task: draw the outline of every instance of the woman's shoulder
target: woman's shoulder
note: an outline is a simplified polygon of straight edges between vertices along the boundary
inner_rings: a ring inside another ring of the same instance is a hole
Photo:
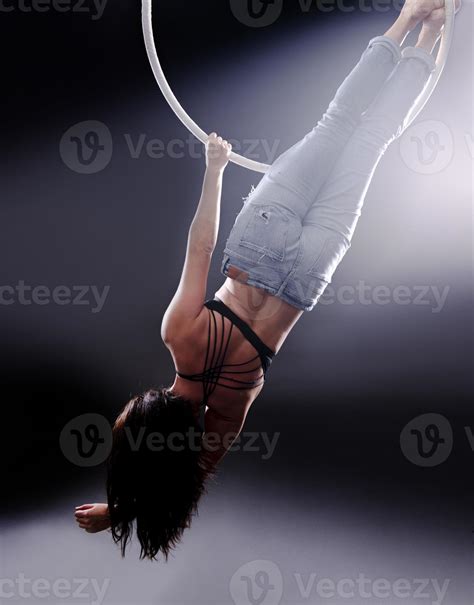
[[[174,327],[173,334],[163,342],[173,355],[175,361],[180,362],[180,365],[188,365],[193,362],[200,361],[196,358],[200,353],[205,351],[207,346],[208,333],[209,311],[204,305],[202,310],[198,316],[187,321],[185,319],[178,325]]]

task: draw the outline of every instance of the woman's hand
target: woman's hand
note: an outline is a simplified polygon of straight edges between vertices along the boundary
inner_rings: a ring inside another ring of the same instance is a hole
[[[223,171],[229,162],[232,149],[232,145],[215,133],[211,133],[206,144],[206,162],[207,168],[219,172]]]
[[[75,517],[79,527],[83,529],[88,533],[97,533],[106,530],[110,528],[110,521],[108,505],[104,503],[97,503],[93,504],[86,504],[76,507],[75,513]]]

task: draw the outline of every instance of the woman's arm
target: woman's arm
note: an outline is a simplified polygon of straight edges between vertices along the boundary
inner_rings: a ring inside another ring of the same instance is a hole
[[[229,162],[232,146],[221,137],[217,137],[216,133],[211,133],[206,146],[206,169],[201,197],[189,231],[189,242],[212,253],[217,242],[220,218],[220,209],[223,175],[225,168]]]
[[[212,256],[217,241],[219,226],[223,173],[229,161],[232,147],[220,137],[213,133],[206,144],[206,171],[202,191],[197,210],[189,229],[185,261],[179,285],[175,294],[164,316],[161,329],[161,334],[165,343],[172,343],[172,339],[178,336],[179,330],[188,321],[193,320],[201,313],[206,296],[208,274]]]

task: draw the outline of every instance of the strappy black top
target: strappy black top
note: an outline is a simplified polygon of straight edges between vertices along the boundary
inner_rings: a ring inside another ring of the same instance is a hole
[[[178,376],[187,380],[203,382],[204,404],[218,386],[234,390],[247,390],[255,388],[263,384],[275,354],[243,320],[239,317],[226,305],[217,296],[214,300],[207,300],[204,304],[211,312],[209,317],[207,350],[204,365],[203,373],[189,375],[177,372]],[[246,362],[235,364],[228,364],[224,363],[234,324],[256,350],[258,354]],[[260,366],[253,364],[259,359],[263,374],[255,380],[250,381],[239,378],[256,370]],[[220,339],[217,343],[217,320],[215,311],[221,316],[222,329]],[[231,323],[230,329],[225,343],[224,342],[224,318],[228,318]],[[244,371],[242,367],[252,364],[252,368]]]

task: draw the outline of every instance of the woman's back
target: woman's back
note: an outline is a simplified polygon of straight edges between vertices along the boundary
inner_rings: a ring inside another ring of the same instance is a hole
[[[224,417],[231,417],[242,414],[242,410],[248,408],[263,388],[265,367],[259,351],[233,322],[215,309],[204,306],[201,313],[190,326],[183,326],[183,332],[172,345],[168,345],[175,364],[176,374],[175,386],[179,384],[179,389],[187,399],[205,405],[214,410]]]
[[[246,322],[270,349],[277,354],[291,330],[304,312],[290,305],[281,299],[272,295],[260,288],[248,285],[244,282],[246,275],[231,266],[228,270],[228,277],[222,286],[215,294],[242,319]]]

